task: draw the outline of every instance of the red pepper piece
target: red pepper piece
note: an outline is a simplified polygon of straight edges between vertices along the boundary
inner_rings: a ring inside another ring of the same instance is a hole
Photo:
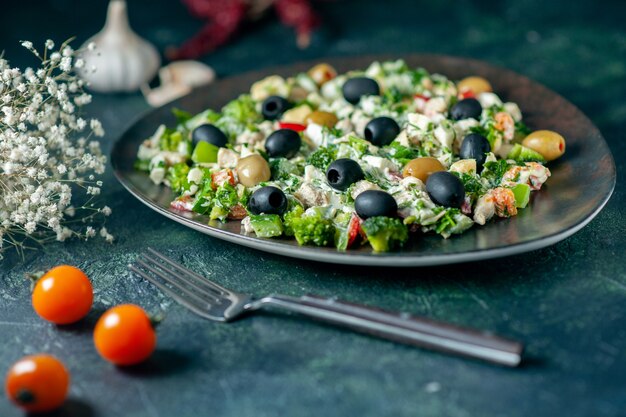
[[[301,132],[305,130],[306,126],[302,124],[294,123],[287,123],[279,122],[279,127],[282,129],[288,129],[293,130],[297,132]]]
[[[356,240],[360,233],[361,229],[361,220],[357,215],[353,214],[349,223],[348,228],[348,239],[347,248],[350,248]]]

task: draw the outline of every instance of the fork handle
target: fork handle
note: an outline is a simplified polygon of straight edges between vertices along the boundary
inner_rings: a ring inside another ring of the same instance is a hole
[[[496,336],[488,333],[439,322],[421,317],[412,316],[407,313],[392,312],[329,298],[307,295],[299,298],[281,295],[272,295],[253,302],[258,307],[272,306],[314,318],[329,323],[349,328],[356,331],[407,344],[453,354],[480,359],[493,363],[513,367],[519,365],[523,348],[521,343]]]

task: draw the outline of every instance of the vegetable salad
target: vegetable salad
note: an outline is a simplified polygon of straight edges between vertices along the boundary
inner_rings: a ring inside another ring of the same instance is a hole
[[[159,126],[154,135],[143,142],[138,151],[135,168],[147,172],[154,183],[168,186],[178,195],[171,205],[174,210],[190,211],[206,215],[213,221],[241,221],[243,233],[265,238],[292,237],[301,245],[334,246],[340,251],[368,243],[378,253],[401,247],[413,234],[435,233],[447,238],[498,217],[513,217],[529,203],[530,193],[540,189],[551,174],[545,164],[565,153],[565,140],[558,133],[544,130],[532,132],[524,125],[518,104],[502,101],[485,78],[472,76],[456,82],[399,60],[373,63],[364,70],[339,74],[327,63],[291,77],[270,76],[253,84],[249,93],[237,97],[218,111],[209,109],[194,115],[176,109],[177,126]]]

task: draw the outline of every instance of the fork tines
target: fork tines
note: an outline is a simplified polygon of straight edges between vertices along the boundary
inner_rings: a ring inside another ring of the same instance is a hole
[[[203,309],[209,304],[219,304],[227,293],[226,289],[210,281],[204,277],[186,268],[149,247],[134,263],[129,266],[130,270],[152,283],[165,293],[183,305],[193,310]]]

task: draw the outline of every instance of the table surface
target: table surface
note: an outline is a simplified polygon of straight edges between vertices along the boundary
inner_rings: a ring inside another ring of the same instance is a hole
[[[115,211],[107,226],[117,237],[113,246],[99,241],[55,244],[21,258],[10,252],[0,265],[0,374],[24,353],[49,352],[61,358],[73,374],[69,401],[56,415],[71,416],[314,416],[622,416],[626,415],[626,268],[622,257],[626,248],[624,169],[626,117],[626,4],[622,2],[545,2],[506,0],[490,6],[488,1],[417,2],[401,0],[384,3],[365,1],[316,2],[328,27],[315,35],[311,49],[297,50],[291,31],[268,18],[254,24],[227,46],[204,59],[222,77],[252,69],[326,56],[390,53],[429,52],[474,57],[515,70],[549,86],[581,108],[603,132],[614,155],[618,171],[618,185],[610,202],[595,220],[577,234],[549,248],[504,259],[443,267],[394,270],[331,265],[289,259],[248,249],[207,237],[159,216],[131,197],[107,171],[101,199]],[[527,359],[520,369],[506,369],[377,340],[304,320],[278,315],[256,315],[228,325],[203,321],[128,273],[126,265],[148,245],[168,251],[192,268],[231,287],[257,294],[273,292],[295,295],[314,293],[400,310],[491,331],[527,342]],[[105,1],[27,0],[14,3],[0,15],[0,45],[16,65],[29,65],[28,57],[16,46],[19,39],[41,41],[51,36],[59,40],[75,34],[81,42],[102,25]],[[168,315],[159,328],[158,350],[146,364],[120,370],[100,360],[92,345],[91,332],[98,315],[113,304],[135,302],[154,312],[164,309]],[[95,307],[85,321],[61,328],[42,322],[31,309],[25,271],[43,270],[59,263],[75,264],[89,273],[95,288]],[[191,35],[199,26],[176,1],[164,2],[155,8],[150,0],[130,0],[130,18],[137,31],[162,49]],[[96,96],[88,112],[101,119],[106,128],[105,149],[147,106],[139,95]],[[21,415],[1,397],[0,416]],[[586,187],[585,173],[576,173]]]

